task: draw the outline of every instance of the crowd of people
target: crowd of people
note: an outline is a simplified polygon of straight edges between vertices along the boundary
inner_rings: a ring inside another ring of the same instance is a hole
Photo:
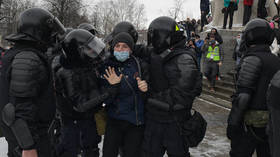
[[[194,136],[190,136],[188,127],[188,134],[184,133],[184,127],[189,125],[192,116],[191,111],[193,102],[196,96],[200,95],[202,86],[202,79],[195,56],[190,49],[186,49],[186,40],[185,31],[171,18],[163,16],[153,20],[149,27],[148,40],[148,46],[137,44],[138,34],[133,25],[128,22],[120,22],[115,26],[106,43],[101,39],[97,37],[97,31],[92,25],[83,23],[76,28],[65,28],[61,22],[49,12],[40,8],[31,8],[22,12],[19,17],[17,32],[5,38],[14,45],[1,57],[0,101],[1,111],[1,131],[8,143],[8,157],[77,157],[78,153],[83,157],[98,157],[100,151],[98,145],[101,141],[101,135],[104,134],[103,149],[103,157],[117,157],[120,153],[123,157],[140,156],[151,157],[162,156],[166,153],[170,156],[190,156],[189,147],[196,146],[202,139],[205,134],[206,122],[203,122],[203,130],[192,130]],[[102,111],[106,113],[106,131],[97,128],[97,116]],[[203,132],[198,137],[197,132]]]
[[[100,152],[99,144],[103,138],[102,157],[109,157],[162,157],[166,154],[171,157],[190,157],[189,147],[196,147],[205,135],[207,122],[198,113],[192,114],[192,106],[195,98],[201,94],[202,88],[201,57],[205,57],[203,73],[206,78],[211,92],[215,92],[215,82],[220,79],[219,68],[223,64],[224,54],[222,46],[223,39],[216,28],[212,28],[205,38],[201,39],[198,28],[201,23],[201,32],[204,25],[208,22],[206,17],[209,13],[209,0],[201,0],[201,21],[187,19],[178,23],[170,17],[162,16],[155,19],[149,25],[147,36],[148,41],[147,45],[137,43],[138,33],[134,26],[129,22],[123,21],[114,26],[113,31],[104,39],[98,38],[98,31],[94,26],[88,23],[82,23],[76,28],[66,28],[52,13],[40,8],[31,8],[24,11],[19,15],[17,32],[6,37],[6,40],[12,43],[12,47],[6,50],[1,50],[0,74],[0,128],[8,144],[8,157],[76,157],[80,154],[84,157],[100,157]],[[273,44],[279,45],[278,31],[280,18],[277,14],[270,22],[259,18],[249,21],[243,32],[236,37],[236,44],[233,57],[236,61],[237,72],[236,91],[232,98],[232,108],[228,117],[227,136],[231,141],[230,157],[252,156],[255,150],[258,157],[277,157],[280,153],[278,148],[280,140],[279,129],[279,100],[280,81],[279,77],[280,59],[274,54]],[[238,0],[228,2],[228,7],[233,7]],[[225,9],[225,14],[234,15],[229,9]],[[269,131],[265,132],[268,125]]]
[[[238,10],[239,0],[224,0],[224,8],[222,8],[222,13],[224,14],[224,18],[223,29],[226,29],[228,18],[229,15],[229,29],[232,29],[234,12]],[[257,17],[260,18],[264,19],[268,18],[268,12],[267,8],[268,8],[271,2],[272,1],[266,0],[258,0],[257,3]],[[252,7],[254,3],[254,0],[244,0],[243,3],[244,8],[243,15],[243,21],[242,25],[245,26],[249,21],[251,17],[252,11]],[[278,3],[274,2],[279,14],[279,6],[280,2],[278,0]],[[202,2],[206,0],[201,0],[201,3],[209,3],[209,1],[207,2]]]

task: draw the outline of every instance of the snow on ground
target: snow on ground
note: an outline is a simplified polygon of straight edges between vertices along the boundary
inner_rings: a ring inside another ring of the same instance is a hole
[[[0,138],[0,157],[7,157],[7,152],[8,148],[7,144],[5,140],[5,138]]]
[[[225,134],[226,128],[226,120],[229,112],[226,110],[217,106],[214,106],[206,102],[200,101],[196,101],[194,105],[194,106],[204,117],[207,120],[208,124],[206,135],[204,139],[197,148],[192,148],[190,149],[191,155],[193,157],[225,157],[229,156],[228,153],[230,149],[230,144]],[[7,149],[7,144],[4,138],[0,138],[0,157],[7,157],[6,152],[7,154],[8,147]],[[99,144],[99,145],[101,149],[102,143]],[[167,155],[163,156],[167,157]]]

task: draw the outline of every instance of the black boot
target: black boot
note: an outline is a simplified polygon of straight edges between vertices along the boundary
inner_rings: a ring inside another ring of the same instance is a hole
[[[99,157],[99,148],[94,148],[92,149],[84,150],[84,152],[82,152],[82,157]]]

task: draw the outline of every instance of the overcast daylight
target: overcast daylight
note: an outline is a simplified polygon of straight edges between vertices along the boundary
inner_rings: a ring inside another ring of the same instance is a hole
[[[280,157],[280,109],[279,105],[280,59],[280,0],[0,0],[0,157],[166,157],[170,156],[183,157],[214,157],[245,156]]]
[[[148,27],[149,23],[154,19],[160,16],[169,16],[168,11],[176,5],[176,0],[134,0],[140,4],[144,4],[145,8],[145,16],[147,20],[145,24],[146,27]],[[200,19],[200,0],[182,0],[183,4],[182,7],[181,12],[177,20],[180,21],[180,20],[184,20],[188,17],[191,18]],[[88,11],[91,12],[92,10],[92,6],[93,6],[100,1],[97,0],[83,0],[83,3],[87,5],[88,7]],[[36,1],[38,0],[34,0],[32,1],[37,2],[37,5],[41,5],[43,0]],[[116,1],[118,0],[114,0],[112,1]]]

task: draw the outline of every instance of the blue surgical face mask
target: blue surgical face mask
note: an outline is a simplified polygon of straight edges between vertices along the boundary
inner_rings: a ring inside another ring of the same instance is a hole
[[[126,61],[129,57],[129,53],[130,55],[129,51],[123,51],[117,52],[119,51],[114,51],[114,55],[117,60],[121,62],[122,62]]]

